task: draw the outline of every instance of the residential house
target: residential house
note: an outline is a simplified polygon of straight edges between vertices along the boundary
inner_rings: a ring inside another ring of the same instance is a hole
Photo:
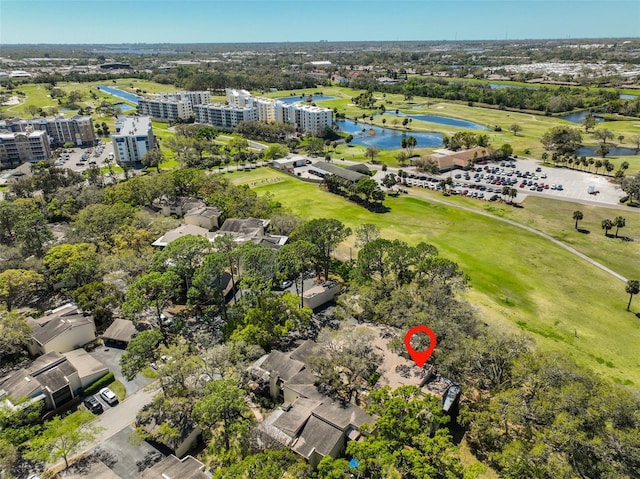
[[[182,459],[178,459],[175,455],[170,455],[150,468],[146,470],[141,474],[140,479],[210,479],[212,476],[206,469],[203,463],[191,456],[187,456]]]
[[[163,248],[172,242],[179,238],[187,235],[202,236],[206,238],[210,238],[208,229],[200,226],[189,224],[183,224],[176,228],[167,232],[162,236],[152,243],[152,246]]]
[[[305,363],[315,352],[317,345],[314,341],[305,341],[289,354],[275,350],[256,361],[250,369],[252,377],[267,388],[272,398],[279,398],[285,402],[265,420],[262,426],[264,433],[303,457],[315,468],[324,456],[336,458],[344,454],[348,440],[360,440],[359,427],[365,423],[372,423],[376,419],[354,404],[337,402],[321,393],[315,386],[315,377]]]
[[[107,345],[112,345],[126,348],[129,342],[138,332],[135,325],[132,321],[119,318],[116,318],[104,332],[102,335],[103,342]]]
[[[303,307],[312,309],[315,309],[329,302],[334,300],[336,296],[340,293],[341,288],[340,284],[334,281],[324,281],[324,282],[309,289],[303,292],[302,298],[303,300]]]
[[[201,434],[201,428],[187,415],[182,415],[177,422],[161,418],[151,418],[146,420],[146,422],[137,424],[152,436],[160,424],[169,422],[169,425],[177,429],[178,435],[173,437],[168,437],[161,442],[153,440],[148,441],[155,447],[165,454],[172,454],[180,458],[184,457],[197,443]]]
[[[81,390],[107,373],[108,369],[90,356],[82,349],[67,356],[56,352],[51,352],[37,358],[29,367],[18,370],[0,380],[0,400],[3,396],[13,401],[27,398],[34,401],[43,399],[48,409],[56,409],[76,397]]]
[[[96,339],[96,330],[93,317],[80,311],[76,305],[69,303],[51,311],[39,319],[28,318],[27,322],[31,328],[32,334],[30,341],[27,345],[29,351],[33,356],[52,352],[64,353],[83,346]]]
[[[191,225],[196,225],[211,230],[220,226],[219,222],[222,215],[222,211],[216,207],[206,206],[203,206],[194,208],[187,211],[184,216],[184,223]]]

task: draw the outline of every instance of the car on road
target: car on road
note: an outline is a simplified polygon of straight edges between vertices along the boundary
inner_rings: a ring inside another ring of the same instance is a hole
[[[118,403],[118,399],[114,392],[109,388],[105,387],[106,388],[102,388],[99,392],[100,397],[107,402],[107,404],[111,405],[112,406]]]
[[[293,281],[289,280],[286,280],[284,281],[278,285],[278,289],[283,290],[287,289],[293,285]]]
[[[88,396],[83,402],[84,406],[93,413],[95,414],[99,414],[103,412],[103,407],[101,403],[94,397],[96,396]]]

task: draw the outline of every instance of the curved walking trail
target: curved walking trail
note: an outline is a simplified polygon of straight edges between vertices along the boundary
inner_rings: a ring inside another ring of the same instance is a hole
[[[511,225],[525,230],[542,237],[561,247],[591,264],[599,268],[618,279],[624,282],[629,281],[625,277],[621,275],[602,264],[596,261],[572,247],[556,239],[549,235],[534,228],[512,220],[496,216],[489,213],[464,206],[455,204],[444,200],[436,199],[424,195],[416,194],[426,201],[430,201],[451,207],[460,209],[468,212],[485,216]]]

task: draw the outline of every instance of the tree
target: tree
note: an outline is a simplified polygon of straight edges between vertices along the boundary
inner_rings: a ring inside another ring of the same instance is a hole
[[[44,284],[44,279],[42,275],[32,270],[18,269],[8,269],[0,273],[0,301],[4,302],[8,311],[11,311],[14,305],[22,301],[32,293],[38,291]]]
[[[321,218],[307,221],[294,230],[292,234],[294,240],[303,239],[317,246],[318,250],[316,257],[317,264],[323,268],[324,272],[325,280],[329,280],[329,268],[331,260],[331,255],[334,249],[351,234],[351,229],[347,227],[341,222],[335,219]]]
[[[624,217],[618,216],[616,217],[615,217],[613,221],[613,225],[616,227],[616,231],[615,236],[617,239],[619,229],[625,227],[626,225],[626,221]]]
[[[397,185],[396,175],[392,173],[388,173],[390,174],[386,174],[382,181],[382,183],[385,187],[389,189],[392,188]]]
[[[132,319],[138,314],[148,308],[152,309],[155,314],[156,321],[161,330],[166,341],[167,336],[162,319],[163,311],[178,294],[180,290],[181,280],[177,274],[170,270],[164,273],[156,272],[152,272],[141,276],[132,284],[128,288],[126,301],[122,306],[123,311]]]
[[[69,466],[68,460],[71,455],[79,450],[82,445],[93,440],[97,434],[102,428],[92,424],[96,418],[92,413],[86,410],[79,410],[63,418],[56,416],[44,425],[43,432],[28,443],[26,457],[51,463],[63,458],[65,463],[65,469]]]
[[[243,436],[247,431],[247,427],[251,422],[252,414],[245,401],[245,392],[234,379],[227,378],[209,382],[205,388],[206,395],[196,402],[193,408],[193,414],[197,422],[212,435],[221,433],[225,451],[229,451],[232,439],[241,441]]]
[[[575,229],[578,229],[578,222],[582,220],[583,218],[584,217],[582,212],[578,210],[577,210],[573,212],[573,218],[575,221]]]
[[[589,112],[583,119],[582,121],[582,125],[584,126],[586,133],[595,128],[596,124],[596,118],[593,114]]]
[[[122,227],[130,223],[133,217],[134,211],[133,207],[122,202],[118,202],[111,205],[99,203],[89,205],[73,217],[72,224],[74,228],[74,233],[80,238],[85,241],[89,241],[98,244],[103,243],[109,245],[113,245],[113,235],[119,232]]]
[[[285,158],[289,153],[289,149],[285,146],[280,144],[271,145],[264,150],[264,159],[269,160],[273,160],[281,158]]]
[[[22,250],[27,255],[35,255],[41,258],[44,253],[45,249],[45,244],[49,241],[53,239],[53,234],[42,212],[37,210],[24,211],[16,225],[15,230],[17,240],[22,243]]]
[[[607,140],[613,140],[615,136],[614,135],[612,131],[608,129],[598,129],[593,132],[593,136],[597,139],[601,141],[603,145],[606,144]]]
[[[189,235],[185,235],[168,244],[163,250],[155,254],[151,265],[154,270],[162,272],[168,271],[172,271],[182,279],[182,291],[187,292],[192,284],[192,278],[197,268],[201,263],[206,254],[211,251],[211,244],[208,239],[202,236]]]
[[[373,147],[368,147],[365,152],[365,156],[366,156],[370,159],[371,163],[374,163],[374,160],[380,151],[379,148]]]
[[[605,231],[605,236],[608,236],[608,231],[612,229],[614,225],[613,221],[609,219],[606,219],[602,221],[602,227]]]
[[[542,136],[541,141],[547,151],[556,152],[560,154],[570,153],[578,149],[582,143],[582,137],[579,131],[571,127],[559,126],[549,130]]]
[[[308,137],[306,145],[306,149],[309,155],[316,155],[314,156],[320,155],[324,153],[324,143],[321,138],[313,137]]]
[[[331,396],[348,403],[355,399],[357,401],[359,392],[371,389],[373,385],[370,380],[376,371],[382,360],[372,342],[373,336],[365,327],[354,329],[344,329],[321,334],[318,340],[318,347],[316,353],[311,356],[308,361],[317,378],[318,387]]]
[[[625,290],[630,296],[628,304],[626,310],[629,311],[630,309],[631,303],[633,296],[639,293],[640,293],[640,281],[636,280],[628,280],[626,286],[625,285]]]
[[[158,173],[160,171],[159,166],[164,160],[164,155],[159,148],[154,148],[147,151],[143,156],[141,160],[142,164],[148,167],[155,167]]]
[[[368,223],[364,223],[357,226],[355,230],[356,240],[356,246],[361,247],[374,240],[380,237],[380,231],[377,225]]]
[[[100,273],[99,270],[98,258],[95,245],[88,243],[71,244],[65,243],[60,245],[55,245],[48,250],[43,259],[44,264],[49,272],[51,281],[54,283],[62,282],[65,287],[72,289],[83,285],[95,280]]]
[[[0,310],[0,357],[2,364],[8,365],[14,360],[25,354],[27,345],[29,342],[32,334],[32,330],[28,325],[23,315],[13,311],[6,311]]]
[[[513,132],[514,136],[518,136],[517,135],[522,129],[522,128],[519,124],[515,123],[514,123],[510,125],[509,129]]]
[[[297,241],[288,243],[282,246],[277,252],[277,256],[280,273],[284,279],[294,278],[294,283],[298,294],[300,298],[300,307],[303,307],[304,280],[305,272],[313,265],[313,258],[317,253],[317,248],[314,244],[304,240]]]
[[[417,145],[417,139],[413,136],[409,135],[406,139],[406,144],[405,146],[408,152],[409,157],[411,157],[415,148]]]
[[[125,352],[120,359],[120,364],[124,377],[129,381],[133,380],[138,372],[157,359],[159,355],[158,348],[163,339],[162,333],[158,330],[150,330],[141,332],[132,338],[128,344]]]

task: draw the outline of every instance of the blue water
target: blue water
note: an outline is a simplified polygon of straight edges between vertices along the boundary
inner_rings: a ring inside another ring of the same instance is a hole
[[[393,117],[406,117],[419,120],[462,128],[474,129],[475,130],[491,130],[487,127],[470,121],[436,115],[408,114],[399,111],[397,115],[394,110],[389,110],[385,113],[388,123],[392,121]],[[388,118],[390,115],[391,119]]]
[[[610,147],[610,150],[607,156],[625,156],[638,155],[638,151],[630,148]],[[598,146],[583,146],[574,152],[577,156],[598,157],[602,156],[597,152]]]
[[[140,97],[131,93],[124,91],[114,87],[101,85],[97,87],[100,91],[111,95],[131,102],[137,104]]]
[[[355,458],[351,457],[349,460],[349,466],[352,468],[357,468],[359,464],[359,460]]]
[[[630,100],[635,100],[639,98],[640,98],[638,95],[626,94],[620,94],[619,98],[621,99]]]
[[[119,103],[115,105],[115,106],[119,107],[122,112],[133,110],[136,108],[126,103]]]
[[[292,96],[277,98],[279,100],[285,103],[294,103],[300,101],[305,101],[308,95],[295,95],[297,96]],[[338,98],[334,96],[316,95],[312,95],[312,102],[320,101],[333,100]]]
[[[572,113],[558,117],[570,122],[577,123],[582,123],[583,119],[591,112],[585,110],[578,112]],[[601,123],[605,121],[603,118],[596,116],[595,123]],[[594,115],[598,115],[595,112]]]
[[[487,127],[470,121],[453,118],[434,115],[412,115],[409,117],[419,120],[451,126],[478,130],[491,130]]]
[[[352,143],[369,147],[376,147],[382,149],[400,149],[403,136],[413,136],[417,141],[417,147],[421,148],[426,147],[437,147],[442,146],[442,135],[438,133],[412,132],[401,131],[364,124],[360,122],[356,124],[353,120],[337,120],[336,123],[343,131],[354,136]],[[362,130],[363,126],[365,129],[364,133]],[[373,129],[373,134],[370,133]]]

